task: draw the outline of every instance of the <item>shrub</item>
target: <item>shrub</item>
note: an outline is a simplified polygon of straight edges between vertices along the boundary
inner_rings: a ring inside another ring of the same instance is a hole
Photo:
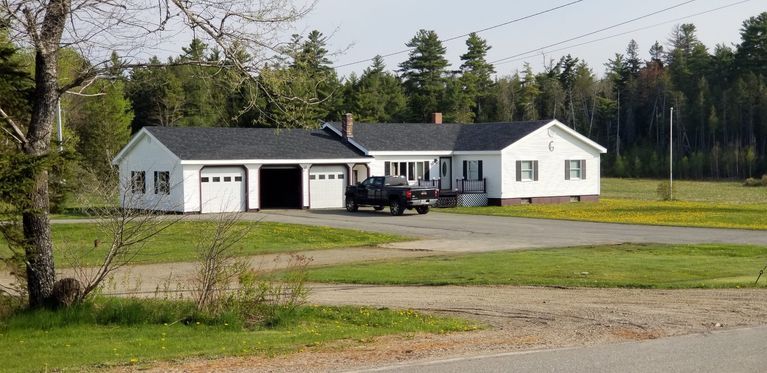
[[[672,192],[669,187],[669,181],[663,181],[658,184],[656,189],[656,193],[659,199],[664,201],[668,201],[672,200]],[[673,184],[673,195],[676,196],[678,195],[677,184]]]
[[[749,187],[756,187],[763,186],[763,181],[758,179],[752,178],[747,178],[743,184],[744,186]]]
[[[767,174],[766,174],[762,176],[761,181],[761,182],[763,186],[767,186]]]

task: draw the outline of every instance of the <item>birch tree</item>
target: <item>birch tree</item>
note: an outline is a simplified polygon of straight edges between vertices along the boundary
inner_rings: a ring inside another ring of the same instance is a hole
[[[51,156],[51,135],[58,101],[64,93],[81,94],[98,80],[109,76],[111,71],[129,69],[151,65],[142,58],[162,47],[164,41],[186,29],[217,47],[226,58],[219,61],[202,61],[186,60],[184,64],[211,64],[241,72],[242,81],[251,80],[256,72],[279,53],[281,36],[288,26],[306,14],[314,3],[295,3],[290,0],[266,0],[254,2],[245,0],[0,0],[0,17],[10,31],[10,40],[34,54],[33,98],[29,115],[7,111],[0,107],[0,118],[4,133],[16,143],[18,153],[33,159],[43,159]],[[20,212],[23,231],[23,244],[30,307],[42,307],[50,296],[56,278],[49,215],[49,169],[40,166],[24,176],[30,181],[25,208]],[[60,51],[72,48],[90,61],[73,79],[62,82],[59,78],[58,60]],[[117,52],[122,58],[119,69],[114,69],[110,60],[111,52]],[[253,57],[247,64],[234,57],[243,50]]]

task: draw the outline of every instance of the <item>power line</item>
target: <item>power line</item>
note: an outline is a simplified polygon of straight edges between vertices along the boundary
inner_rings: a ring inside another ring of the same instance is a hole
[[[557,49],[546,51],[548,53],[552,53],[561,51],[606,40],[633,33],[679,21],[686,19],[710,13],[745,3],[752,0],[742,0],[727,5],[692,14],[685,16],[654,24],[620,33],[592,40],[559,48]],[[528,54],[519,58],[503,61],[495,64],[497,65],[521,61],[536,56],[537,53],[533,54]]]
[[[495,60],[489,62],[492,64],[512,59],[544,49],[563,44],[605,31],[655,15],[669,10],[674,9],[693,2],[697,0],[690,0],[656,11],[637,17],[625,21],[606,27],[558,42],[554,43],[511,56]]]
[[[581,2],[585,0],[576,0],[565,4],[551,8],[518,18],[514,19],[498,24],[471,32],[465,34],[459,35],[443,40],[445,42],[456,40],[467,36],[473,33],[480,33],[514,23],[541,15],[552,12]],[[366,62],[372,61],[375,57],[359,60],[352,62],[334,66],[333,68],[338,69],[338,68],[350,66]],[[408,48],[394,52],[386,54],[378,55],[384,58],[406,53],[415,48]]]

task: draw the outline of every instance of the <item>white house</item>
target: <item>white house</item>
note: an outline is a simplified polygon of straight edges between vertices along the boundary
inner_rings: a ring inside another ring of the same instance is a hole
[[[412,183],[440,187],[443,196],[455,196],[463,205],[506,205],[524,203],[546,203],[597,200],[600,192],[600,156],[606,149],[555,120],[504,123],[462,124],[441,123],[440,116],[436,114],[434,123],[387,124],[355,123],[348,113],[341,123],[325,123],[320,130],[247,128],[185,128],[145,127],[137,133],[112,162],[119,166],[124,206],[190,213],[229,211],[253,211],[269,208],[343,208],[345,186],[362,180],[371,175],[402,175]]]
[[[372,175],[403,175],[412,183],[439,185],[442,190],[456,191],[460,194],[484,194],[479,200],[469,201],[477,204],[506,205],[525,203],[549,203],[579,201],[597,201],[600,193],[600,155],[606,153],[606,149],[556,120],[546,120],[506,123],[455,124],[441,123],[441,114],[435,113],[433,123],[406,124],[380,123],[354,123],[348,114],[341,123],[326,123],[323,127],[331,130],[366,155],[374,158],[369,167]]]

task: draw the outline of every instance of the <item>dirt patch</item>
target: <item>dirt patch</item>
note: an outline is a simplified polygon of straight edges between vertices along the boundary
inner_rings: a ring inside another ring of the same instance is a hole
[[[501,286],[475,287],[407,287],[385,286],[315,285],[310,301],[317,304],[343,304],[415,309],[420,311],[473,319],[488,326],[486,330],[441,335],[425,334],[383,337],[368,341],[343,341],[328,345],[308,348],[298,353],[272,358],[258,357],[228,358],[213,360],[192,360],[154,365],[152,370],[195,372],[212,371],[297,371],[306,372],[360,369],[407,361],[540,349],[578,346],[643,340],[723,329],[767,324],[767,290],[747,289],[706,290],[700,289],[676,290],[553,288]]]

